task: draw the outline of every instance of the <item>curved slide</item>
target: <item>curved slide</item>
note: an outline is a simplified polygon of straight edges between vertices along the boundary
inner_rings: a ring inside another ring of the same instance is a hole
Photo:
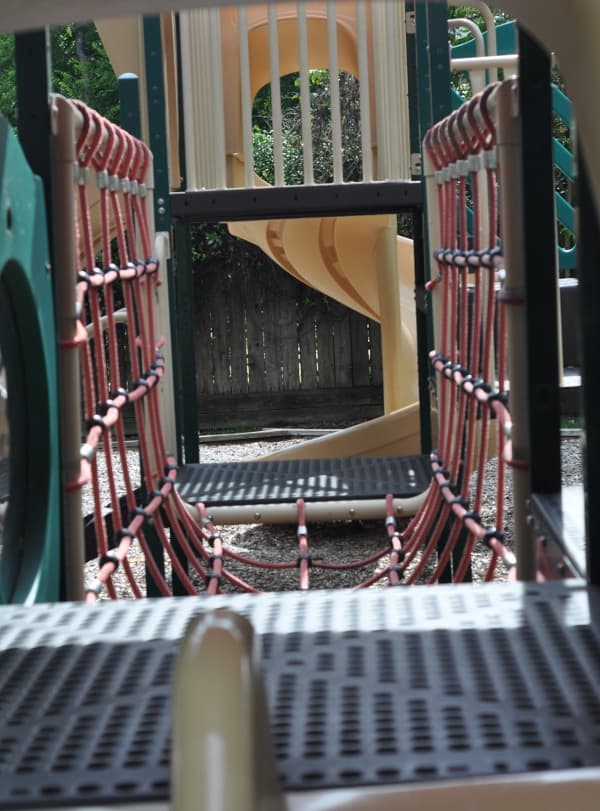
[[[385,239],[385,232],[390,225],[388,216],[317,218],[237,223],[228,225],[232,234],[257,245],[284,269],[306,284],[375,320],[381,321],[382,308],[378,275],[378,243]],[[352,456],[372,456],[415,453],[420,451],[419,414],[417,399],[416,336],[414,305],[414,280],[412,240],[397,237],[397,289],[401,321],[392,328],[399,329],[400,345],[397,352],[397,389],[400,399],[399,407],[384,416],[302,444],[275,455],[287,458],[312,458]],[[391,383],[384,377],[384,388]]]

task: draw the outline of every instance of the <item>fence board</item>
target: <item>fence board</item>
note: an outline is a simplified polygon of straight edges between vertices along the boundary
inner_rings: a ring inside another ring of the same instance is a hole
[[[302,296],[300,300],[299,312],[298,335],[301,364],[301,373],[300,388],[307,390],[318,388],[317,358],[315,349],[316,345],[316,335],[315,314],[313,308],[306,305],[306,297]]]
[[[281,382],[280,351],[280,345],[278,329],[279,311],[279,304],[276,297],[272,295],[265,295],[262,310],[262,324],[264,340],[263,347],[265,362],[265,391],[279,391]]]
[[[370,374],[368,321],[361,315],[354,311],[350,311],[349,316],[349,324],[352,358],[352,385],[359,386],[366,386],[370,384]]]
[[[353,361],[349,314],[349,309],[346,307],[336,302],[334,307],[331,308],[331,314],[333,321],[332,329],[333,341],[335,385],[338,387],[351,387],[353,383],[352,376],[352,369]]]
[[[214,342],[211,336],[212,320],[212,311],[216,298],[214,288],[214,275],[209,268],[198,271],[195,280],[195,287],[196,293],[195,297],[197,318],[194,333],[196,346],[197,390],[199,395],[212,395],[214,391],[213,379],[214,375]]]
[[[383,385],[382,357],[381,334],[380,325],[370,319],[369,324],[369,337],[370,357],[371,385]]]
[[[265,368],[264,363],[263,332],[262,326],[263,320],[262,311],[264,291],[261,277],[252,270],[245,269],[241,275],[241,286],[245,301],[245,318],[248,373],[248,391],[253,392],[264,391]]]
[[[230,296],[229,309],[230,329],[229,333],[231,374],[230,386],[232,393],[244,393],[248,392],[247,369],[247,363],[244,292],[237,278],[233,278],[233,274],[229,273],[230,279]]]

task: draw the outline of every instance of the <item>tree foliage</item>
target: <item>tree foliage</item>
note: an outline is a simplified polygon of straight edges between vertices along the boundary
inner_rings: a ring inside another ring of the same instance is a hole
[[[318,183],[328,183],[333,181],[333,151],[331,105],[331,79],[328,70],[311,70],[309,74],[314,181]],[[304,183],[303,139],[299,79],[298,74],[290,74],[281,80],[282,133],[284,172],[285,182],[289,184]],[[341,72],[339,76],[340,111],[342,123],[342,152],[343,176],[346,181],[358,181],[362,179],[359,84],[357,79],[349,73]],[[270,184],[274,182],[274,159],[270,85],[259,90],[254,104],[253,115],[253,139],[255,171]]]
[[[91,23],[71,25],[52,29],[50,35],[52,72],[51,76],[52,90],[68,97],[80,99],[113,121],[118,121],[119,109],[117,80],[95,26]],[[16,106],[16,80],[14,36],[9,34],[0,35],[0,112],[12,125],[16,126],[17,111]]]

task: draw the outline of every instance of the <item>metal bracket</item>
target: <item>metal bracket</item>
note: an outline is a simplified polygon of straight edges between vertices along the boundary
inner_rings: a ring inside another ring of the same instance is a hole
[[[416,35],[416,11],[410,11],[405,13],[405,26],[407,35]]]
[[[422,158],[421,153],[411,153],[410,160],[411,177],[420,177],[422,173]]]

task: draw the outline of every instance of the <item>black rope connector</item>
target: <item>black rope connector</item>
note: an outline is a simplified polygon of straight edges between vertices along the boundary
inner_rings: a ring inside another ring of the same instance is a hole
[[[498,401],[503,404],[506,408],[508,405],[508,394],[505,392],[496,391],[489,394],[488,399],[488,404],[489,404],[495,401]]]
[[[100,273],[105,276],[111,273],[115,273],[119,275],[120,268],[114,263],[110,263],[110,264],[103,266],[102,269],[96,269],[95,272]]]
[[[110,266],[107,269],[117,270],[118,269],[122,271],[129,270],[137,271],[135,262],[129,261],[117,267],[114,265]]]
[[[463,378],[466,377],[469,373],[469,371],[464,365],[460,363],[456,363],[453,367],[453,374],[460,373]]]
[[[114,571],[118,570],[120,563],[120,561],[116,554],[115,550],[110,550],[100,556],[98,560],[98,565],[101,570],[106,563],[112,563],[114,566]]]
[[[218,534],[214,534],[212,533],[208,536],[207,540],[209,545],[211,549],[214,548],[214,544],[216,540],[220,537]]]
[[[442,492],[447,489],[449,489],[454,495],[454,486],[450,480],[446,479],[440,483],[438,481],[438,485],[440,492]]]
[[[469,504],[467,500],[460,496],[456,496],[448,501],[450,505],[458,505],[466,509],[468,508]]]
[[[395,565],[393,566],[389,566],[388,569],[389,572],[393,572],[397,574],[399,578],[403,578],[404,576],[404,570],[401,566]]]
[[[405,551],[402,549],[396,549],[392,548],[391,553],[391,554],[395,553],[397,555],[397,559],[398,563],[400,563],[404,561],[406,556]]]
[[[312,561],[312,556],[309,554],[306,554],[302,555],[298,555],[296,561],[296,567],[299,568],[302,562],[303,561],[307,561],[308,567],[311,568],[313,564]]]
[[[462,520],[464,522],[469,519],[475,522],[480,525],[482,524],[482,519],[479,513],[474,510],[470,510],[463,515]]]
[[[490,385],[481,378],[478,378],[473,381],[473,391],[480,389],[487,394],[492,393],[492,389]]]
[[[116,533],[115,538],[118,541],[125,537],[130,538],[128,539],[135,540],[135,535],[132,531],[127,528],[122,528]]]
[[[111,407],[115,407],[112,400],[108,400],[100,404],[99,402],[96,406],[96,414],[102,417],[105,417]]]
[[[134,388],[141,386],[145,387],[147,391],[151,388],[150,384],[144,377],[140,377],[134,384]]]
[[[474,381],[472,374],[467,371],[459,385],[464,390],[465,385],[468,383],[473,383]]]
[[[205,585],[208,589],[209,584],[212,579],[216,579],[219,583],[221,581],[222,577],[222,575],[217,573],[218,572],[211,571],[206,574],[205,581]]]
[[[150,521],[152,517],[150,513],[144,508],[138,506],[138,507],[134,508],[130,513],[130,522],[137,516],[141,516],[144,518],[144,522]]]
[[[129,393],[123,388],[121,387],[117,389],[110,392],[111,401],[120,396],[125,398],[125,402],[129,404]]]
[[[172,488],[174,483],[171,479],[167,477],[162,477],[164,478],[161,478],[158,484],[159,489],[163,490],[162,489],[163,487],[167,487]]]
[[[106,427],[103,417],[97,414],[96,414],[90,418],[86,422],[86,427],[87,431],[91,430],[94,427],[99,427],[105,431]]]
[[[503,256],[503,250],[499,247],[495,247],[487,250],[482,250],[480,253],[480,262],[483,267],[494,270],[497,269],[496,259]]]
[[[90,284],[90,276],[86,271],[82,270],[77,273],[77,280],[78,282],[82,282],[88,285]]]
[[[152,500],[156,498],[160,499],[161,504],[165,500],[165,496],[161,491],[161,490],[156,489],[151,491],[150,496],[150,500]]]
[[[432,358],[432,364],[440,363],[445,364],[448,360],[448,358],[444,355],[442,353],[438,352]]]
[[[178,465],[170,463],[165,464],[163,471],[166,478],[167,477],[168,477],[170,472],[177,471],[177,466]]]
[[[467,263],[471,272],[475,272],[480,269],[481,265],[480,259],[479,252],[475,250],[470,250],[466,252]]]
[[[222,561],[223,559],[223,555],[219,554],[211,554],[208,559],[207,563],[208,563],[209,568],[213,568],[215,561],[219,561],[218,560]]]
[[[160,377],[159,373],[156,370],[156,368],[153,363],[153,368],[152,368],[144,374],[144,379],[148,385],[150,380],[154,379],[154,380],[158,381]]]
[[[504,542],[505,538],[505,533],[501,530],[496,529],[498,528],[493,528],[486,531],[482,539],[484,544],[489,547],[491,540],[495,538],[501,542]]]

